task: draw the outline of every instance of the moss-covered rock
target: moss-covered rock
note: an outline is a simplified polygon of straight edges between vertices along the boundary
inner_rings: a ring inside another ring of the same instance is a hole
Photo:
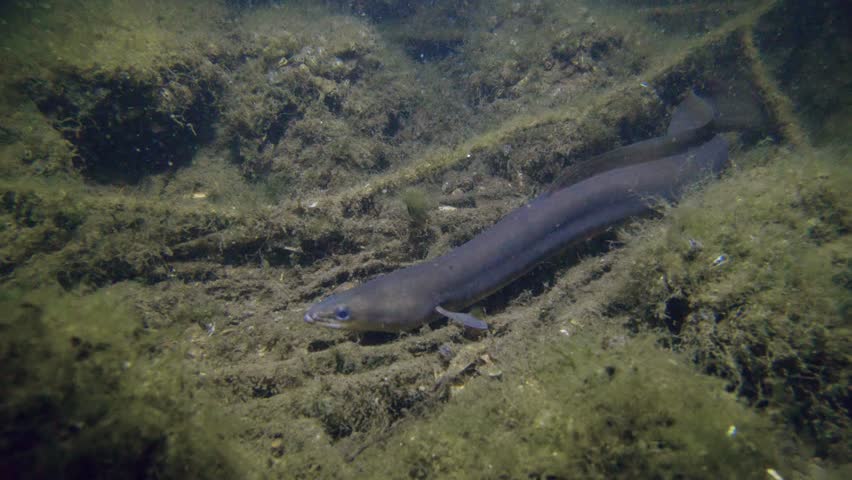
[[[188,474],[199,478],[252,477],[251,466],[239,447],[224,439],[233,436],[235,422],[224,421],[212,411],[216,408],[192,388],[193,381],[169,357],[174,354],[151,354],[162,339],[142,331],[138,322],[124,306],[129,297],[123,289],[113,289],[83,298],[48,290],[27,292],[3,291],[0,304],[4,314],[0,323],[0,358],[3,364],[0,446],[0,470],[5,478],[109,478],[124,477],[147,478],[180,478]]]
[[[26,111],[32,104],[42,113],[43,118],[69,145],[61,155],[52,154],[35,166],[35,173],[48,173],[73,167],[94,180],[113,183],[134,183],[149,175],[185,165],[200,144],[209,141],[222,70],[211,62],[221,50],[214,42],[215,23],[225,12],[220,2],[210,1],[203,6],[186,3],[154,2],[146,7],[134,2],[97,0],[53,8],[48,4],[33,5],[23,2],[5,5],[2,10],[4,21],[16,25],[2,40],[2,62],[10,68],[2,80],[3,88],[18,95],[7,95],[6,109]],[[31,116],[6,118],[9,131],[30,132],[35,121]],[[30,157],[45,157],[31,150]],[[19,152],[5,151],[12,156]]]
[[[761,161],[743,160],[747,166],[727,180],[708,186],[704,195],[686,202],[671,212],[671,222],[632,252],[631,280],[615,302],[635,305],[641,321],[664,327],[671,333],[670,343],[688,352],[705,372],[727,379],[729,387],[758,407],[775,413],[815,440],[818,454],[842,457],[848,454],[850,418],[834,407],[849,402],[849,310],[852,299],[849,286],[851,249],[848,238],[852,210],[845,187],[852,179],[845,150],[797,154],[774,151],[752,154]]]
[[[440,413],[386,440],[362,460],[386,476],[399,478],[764,478],[766,467],[782,467],[778,444],[766,420],[736,401],[735,396],[722,392],[719,381],[695,375],[687,359],[655,348],[653,337],[613,342],[605,336],[588,332],[583,335],[534,341],[537,346],[517,365],[511,358],[500,358],[517,367],[502,367],[500,377],[484,375],[465,384]]]

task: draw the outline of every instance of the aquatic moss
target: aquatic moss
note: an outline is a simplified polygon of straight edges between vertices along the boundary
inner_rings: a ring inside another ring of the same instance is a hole
[[[20,179],[13,184],[5,183],[0,186],[0,218],[3,222],[0,232],[0,274],[6,276],[11,274],[26,263],[33,263],[34,257],[42,259],[63,248],[72,240],[75,231],[86,219],[88,212],[83,204],[71,199],[79,189],[79,185],[58,181],[33,181]],[[37,273],[35,283],[44,282],[44,277]]]
[[[1,105],[4,126],[13,139],[4,149],[0,144],[0,168],[38,174],[79,171],[104,182],[135,182],[150,172],[163,171],[187,161],[199,143],[209,139],[214,106],[223,70],[209,59],[223,54],[222,41],[215,36],[217,23],[226,12],[220,2],[140,2],[121,0],[69,1],[52,7],[49,3],[11,2],[0,7],[0,18],[7,32],[0,41],[0,60],[7,67],[0,81],[3,92]]]
[[[3,81],[18,80],[32,76],[50,79],[57,71],[57,67],[66,67],[77,70],[111,74],[122,69],[137,79],[155,74],[159,66],[186,59],[188,52],[215,51],[214,39],[209,32],[216,31],[216,22],[221,21],[227,12],[222,1],[206,0],[199,2],[173,2],[162,0],[150,0],[143,2],[128,0],[86,0],[52,5],[48,2],[6,2],[0,8],[0,17],[5,25],[12,25],[0,41],[0,57],[5,65],[13,65],[17,68],[5,71]]]
[[[852,297],[849,284],[852,249],[848,236],[852,220],[852,209],[847,190],[852,179],[847,150],[786,152],[772,149],[758,149],[739,161],[745,165],[733,176],[708,186],[704,193],[681,203],[660,231],[652,228],[629,254],[626,287],[614,296],[612,307],[630,305],[642,321],[668,330],[671,343],[688,352],[705,372],[727,379],[729,387],[754,405],[779,414],[779,420],[788,422],[815,443],[817,455],[841,458],[848,456],[851,419],[839,405],[849,404],[848,353],[852,347],[848,318]]]
[[[3,364],[2,399],[0,406],[0,470],[6,478],[141,478],[184,478],[188,474],[198,478],[231,478],[252,476],[252,470],[238,447],[222,439],[233,436],[231,423],[216,416],[207,400],[200,394],[170,356],[149,357],[144,350],[156,340],[140,329],[139,325],[123,306],[129,292],[116,288],[83,297],[61,294],[53,290],[42,290],[25,293],[5,290],[0,297],[0,307],[4,313],[0,325],[0,360]]]
[[[779,467],[778,447],[766,422],[722,390],[722,382],[696,373],[685,358],[656,348],[652,337],[616,341],[589,330],[578,336],[532,340],[537,346],[532,356],[528,350],[516,353],[526,357],[508,367],[505,362],[499,380],[486,376],[475,378],[455,394],[444,410],[383,442],[383,446],[365,454],[360,461],[371,466],[390,478],[764,478],[766,467]]]
[[[412,224],[421,228],[427,222],[430,212],[434,206],[434,202],[423,190],[412,188],[408,188],[401,192],[400,197],[406,208],[406,211]]]
[[[374,26],[358,18],[338,15],[308,2],[253,9],[240,19],[241,27],[254,37],[240,44],[241,50],[252,52],[234,67],[233,80],[240,86],[229,90],[222,103],[223,130],[247,178],[260,179],[270,176],[287,188],[276,193],[291,198],[305,189],[326,188],[366,179],[365,173],[384,169],[409,156],[417,134],[411,134],[409,118],[433,87],[417,79],[413,74],[412,63],[384,42]],[[439,122],[433,117],[421,116],[431,124],[421,129],[434,131]]]
[[[3,112],[3,118],[0,122],[0,172],[6,178],[28,174],[41,175],[71,172],[74,152],[73,144],[64,138],[38,110],[37,106],[22,95],[13,93],[11,89],[4,86],[0,95],[0,112]]]
[[[217,230],[226,224],[221,222],[230,215],[197,201],[183,201],[176,204],[145,198],[118,196],[92,190],[72,180],[53,177],[49,178],[23,178],[0,183],[0,218],[4,222],[0,230],[0,274],[15,280],[19,286],[36,286],[55,282],[69,289],[81,283],[101,285],[129,278],[164,279],[170,272],[164,259],[173,254],[169,246],[181,241],[188,235],[197,235]]]

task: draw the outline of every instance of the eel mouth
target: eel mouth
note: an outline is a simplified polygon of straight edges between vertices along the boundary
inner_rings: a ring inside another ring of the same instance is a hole
[[[328,320],[319,318],[314,314],[307,312],[303,318],[305,322],[314,325],[322,326],[327,328],[340,329],[342,328],[342,324],[333,320]]]

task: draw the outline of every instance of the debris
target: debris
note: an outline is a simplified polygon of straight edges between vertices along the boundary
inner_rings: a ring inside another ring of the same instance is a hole
[[[772,468],[768,468],[767,467],[766,472],[771,479],[774,480],[783,480],[783,478],[777,471]]]
[[[725,254],[721,254],[713,260],[712,265],[713,266],[715,267],[723,265],[729,261],[729,257]]]

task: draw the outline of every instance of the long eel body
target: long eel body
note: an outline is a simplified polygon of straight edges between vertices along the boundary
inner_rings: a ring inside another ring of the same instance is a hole
[[[705,134],[713,116],[696,120],[695,115],[683,115],[684,104],[703,101],[692,95],[679,107],[665,136],[618,149],[622,154],[600,156],[616,168],[586,174],[575,183],[546,192],[527,204],[513,211],[474,238],[443,255],[375,278],[351,289],[331,296],[312,306],[304,316],[306,322],[327,327],[358,331],[407,331],[444,316],[471,328],[487,328],[483,321],[458,311],[493,293],[522,275],[548,257],[576,243],[581,242],[628,218],[648,212],[656,201],[678,199],[686,187],[703,178],[718,174],[727,163],[728,145],[722,136]],[[662,143],[666,153],[681,146],[680,153],[654,158]],[[651,153],[641,148],[642,143],[653,146]],[[692,145],[683,145],[686,137]]]

